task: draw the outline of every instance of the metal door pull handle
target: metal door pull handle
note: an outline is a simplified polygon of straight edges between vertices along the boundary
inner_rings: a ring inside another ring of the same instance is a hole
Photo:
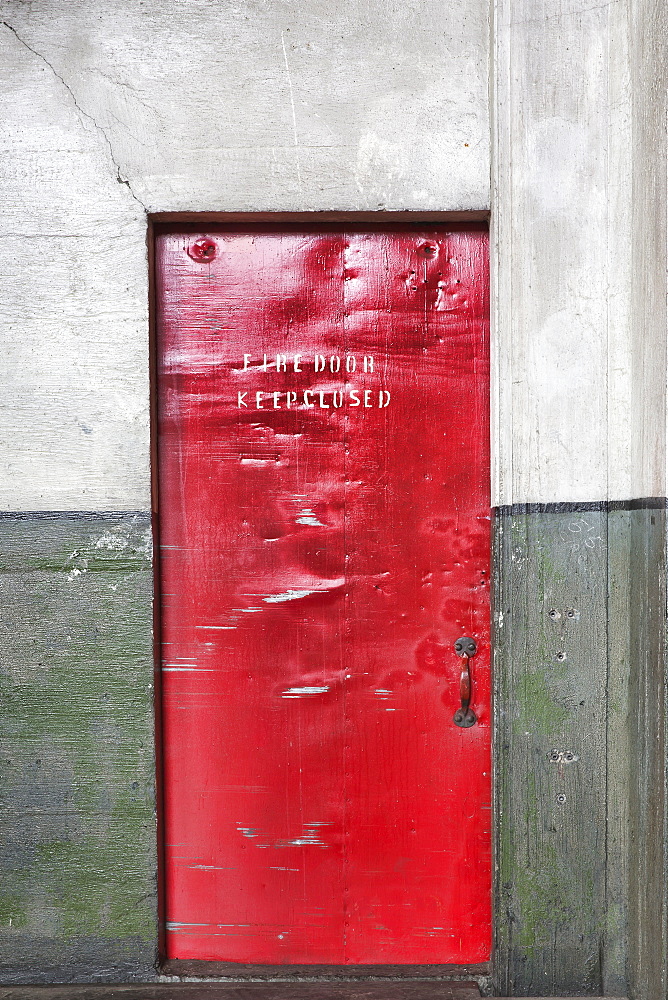
[[[460,690],[461,706],[455,713],[453,719],[456,726],[463,728],[468,728],[474,725],[478,719],[475,714],[470,708],[471,693],[472,685],[471,681],[470,660],[476,654],[477,646],[474,640],[469,637],[462,637],[454,643],[455,652],[463,659],[460,681]]]

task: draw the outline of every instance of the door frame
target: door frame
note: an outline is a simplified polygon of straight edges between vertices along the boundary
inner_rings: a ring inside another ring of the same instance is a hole
[[[497,836],[494,804],[497,800],[495,756],[494,604],[496,547],[490,538],[490,669],[491,673],[490,718],[492,751],[491,788],[492,820],[491,828],[492,874],[490,889],[492,901],[492,954],[489,962],[470,964],[398,965],[268,965],[166,958],[163,760],[161,657],[160,532],[158,473],[159,463],[157,405],[158,369],[155,247],[158,235],[176,230],[199,232],[210,226],[229,227],[231,232],[242,226],[245,231],[274,229],[278,231],[335,231],[348,226],[364,231],[417,230],[430,225],[446,225],[456,231],[489,231],[490,212],[405,212],[401,211],[355,212],[323,212],[157,213],[149,216],[147,243],[149,267],[149,318],[151,489],[154,550],[153,563],[154,589],[153,623],[154,627],[154,664],[158,886],[158,966],[160,975],[243,982],[251,979],[261,985],[279,980],[310,981],[334,977],[337,981],[384,980],[476,980],[480,986],[488,988],[493,978],[494,963],[496,879],[497,866],[495,857]],[[494,524],[494,510],[490,507],[490,534]]]

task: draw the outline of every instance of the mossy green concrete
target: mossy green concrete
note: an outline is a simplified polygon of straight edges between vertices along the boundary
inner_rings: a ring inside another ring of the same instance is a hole
[[[606,731],[607,623],[606,512],[591,511],[584,518],[571,512],[521,512],[498,515],[495,527],[495,688],[497,832],[496,855],[499,874],[496,889],[496,984],[501,995],[526,996],[602,993],[606,901]],[[583,533],[592,544],[582,543]]]
[[[4,830],[0,896],[0,978],[6,982],[73,981],[153,978],[157,943],[155,761],[154,757],[151,534],[148,514],[69,514],[0,516],[1,692],[3,700],[1,778],[4,791],[1,817]],[[39,968],[25,963],[32,950]]]
[[[626,995],[643,1000],[665,995],[666,941],[665,849],[666,839],[665,749],[666,701],[666,505],[661,499],[620,504],[521,508],[498,512],[495,524],[495,633],[496,881],[495,970],[497,991],[504,996]]]
[[[544,668],[532,673],[526,673],[521,682],[521,689],[522,695],[518,702],[518,713],[515,727],[519,730],[526,731],[527,727],[538,728],[547,736],[551,732],[562,733],[568,717],[568,710],[559,704],[552,691],[555,686],[555,678],[550,676],[550,668]]]

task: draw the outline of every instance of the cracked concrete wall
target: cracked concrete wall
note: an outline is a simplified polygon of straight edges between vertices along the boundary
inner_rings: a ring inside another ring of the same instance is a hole
[[[201,0],[135,5],[119,0],[53,4],[53,0],[3,0],[0,79],[4,136],[1,264],[5,287],[6,377],[3,401],[5,431],[0,440],[0,510],[143,510],[149,507],[146,212],[345,210],[486,210],[489,204],[488,72],[488,6],[486,0],[455,0],[445,7],[436,0],[361,0],[323,5],[247,0],[234,5]]]

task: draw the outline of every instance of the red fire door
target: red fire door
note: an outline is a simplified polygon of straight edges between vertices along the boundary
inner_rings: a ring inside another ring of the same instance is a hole
[[[383,232],[231,230],[215,226],[204,234],[181,231],[157,237],[159,514],[161,579],[167,952],[169,957],[274,964],[475,963],[489,959],[490,940],[489,479],[488,433],[487,234],[444,227]]]

